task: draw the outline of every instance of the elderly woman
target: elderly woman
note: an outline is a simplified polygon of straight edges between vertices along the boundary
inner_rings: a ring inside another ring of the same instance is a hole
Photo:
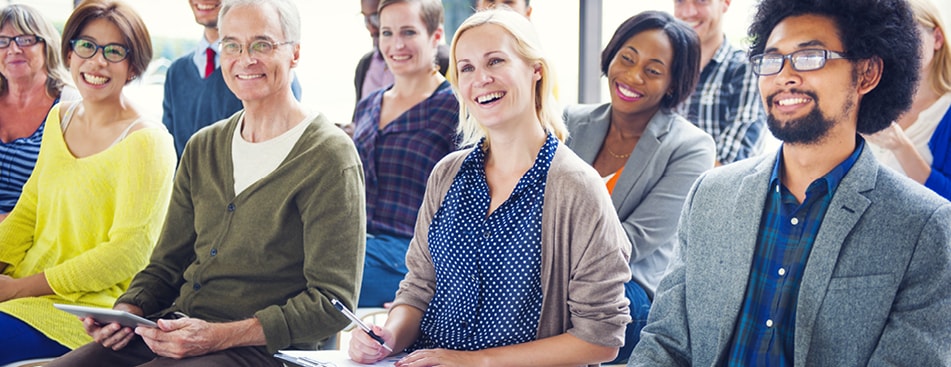
[[[625,294],[631,303],[632,323],[627,326],[625,344],[614,363],[625,363],[639,339],[640,329],[646,324],[654,292],[675,250],[677,224],[687,192],[700,174],[713,167],[716,153],[713,138],[671,110],[692,94],[699,74],[700,46],[695,33],[686,25],[665,12],[647,11],[631,17],[619,26],[601,54],[601,72],[609,81],[611,102],[602,104],[570,106],[565,109],[566,123],[571,134],[567,144],[596,169],[605,182],[616,210],[633,248],[630,264],[632,279],[625,284]]]
[[[450,79],[461,101],[460,126],[465,142],[477,146],[448,155],[437,165],[431,176],[407,257],[408,271],[384,326],[372,329],[392,350],[411,352],[397,366],[551,366],[595,364],[613,359],[623,342],[624,325],[630,320],[622,284],[631,278],[627,263],[630,247],[597,173],[562,143],[567,134],[552,94],[552,68],[541,51],[538,35],[527,18],[509,9],[478,12],[461,24],[450,49]],[[389,350],[360,330],[352,337],[348,354],[357,362],[372,363],[384,358]]]
[[[272,355],[279,349],[311,349],[347,325],[348,321],[330,302],[336,298],[352,308],[355,304],[364,249],[365,223],[362,170],[354,145],[349,137],[321,114],[304,108],[294,97],[289,85],[300,54],[300,16],[290,0],[225,0],[219,15],[222,69],[226,84],[243,103],[243,110],[198,132],[187,144],[181,159],[164,229],[148,266],[133,279],[128,291],[119,298],[113,308],[157,320],[158,328],[139,327],[134,330],[115,323],[102,325],[87,317],[83,323],[94,341],[47,366],[175,365],[180,366],[282,366]]]
[[[63,66],[60,54],[60,39],[58,31],[35,9],[27,5],[17,4],[4,7],[0,12],[0,112],[0,160],[5,168],[0,171],[0,220],[6,217],[19,199],[23,186],[33,170],[38,154],[48,112],[61,98],[69,82],[69,76]],[[72,89],[66,89],[66,99],[77,99],[76,92]]]
[[[940,12],[930,0],[908,0],[917,22],[921,44],[922,62],[919,72],[919,84],[911,108],[889,127],[868,137],[872,151],[883,164],[903,173],[910,178],[926,186],[947,199],[951,200],[951,47],[946,36],[945,28],[940,19]]]
[[[158,236],[171,194],[175,157],[171,137],[160,123],[149,120],[121,94],[124,86],[143,72],[151,59],[152,50],[145,24],[127,7],[87,1],[76,9],[64,29],[65,43],[56,51],[66,61],[82,101],[57,103],[48,113],[37,164],[12,212],[0,226],[0,297],[0,364],[21,359],[57,356],[90,341],[78,319],[51,306],[55,303],[109,307],[127,287],[133,276],[145,266]],[[25,63],[43,63],[43,49],[54,46],[52,37],[41,40],[30,34],[19,34],[2,40],[8,42],[4,76],[10,80],[8,96],[22,97]],[[38,89],[56,91],[63,85],[42,72],[33,76],[43,81]],[[46,92],[44,105],[35,108],[46,111],[54,99]],[[26,117],[42,122],[35,111],[23,111]],[[11,34],[13,26],[9,22],[2,27],[4,34]],[[2,119],[25,117],[4,113]]]

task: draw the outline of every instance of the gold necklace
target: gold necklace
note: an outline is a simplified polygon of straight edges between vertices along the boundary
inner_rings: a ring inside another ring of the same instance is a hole
[[[633,151],[633,148],[632,151],[626,154],[618,154],[614,153],[605,143],[605,148],[610,155],[617,159],[626,159],[630,157]],[[615,126],[614,127],[618,134],[620,141],[623,142],[624,140],[623,136],[621,133],[620,129]]]

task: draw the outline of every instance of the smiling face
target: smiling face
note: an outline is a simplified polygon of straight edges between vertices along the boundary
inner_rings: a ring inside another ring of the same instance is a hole
[[[195,18],[195,21],[199,24],[207,28],[217,28],[218,17],[221,6],[221,1],[199,0],[190,0],[189,2]]]
[[[504,125],[507,121],[538,121],[535,109],[535,86],[541,78],[540,67],[527,62],[518,55],[516,48],[516,40],[500,26],[492,24],[486,24],[465,30],[456,40],[455,55],[459,93],[468,110],[482,125],[488,129]]]
[[[853,121],[851,134],[854,134],[858,100],[857,79],[853,65],[846,59],[829,59],[822,69],[801,72],[794,69],[787,59],[779,74],[759,77],[759,87],[768,115],[768,126],[773,135],[787,143],[820,143],[837,126],[841,126],[843,121]],[[814,15],[791,16],[781,21],[772,31],[765,45],[765,53],[781,54],[785,55],[801,49],[825,49],[838,52],[847,52],[839,38],[835,22],[830,18]]]
[[[650,29],[637,34],[628,39],[617,52],[609,65],[607,75],[611,91],[612,110],[625,114],[642,116],[649,120],[660,108],[661,101],[670,90],[671,80],[671,67],[673,60],[673,52],[671,42],[661,29]]]
[[[427,75],[433,71],[438,42],[442,36],[442,28],[437,29],[429,36],[426,26],[421,17],[421,5],[417,2],[402,2],[386,6],[380,13],[380,32],[379,47],[391,72],[395,75],[402,76],[422,74]]]
[[[72,51],[68,53],[67,61],[74,83],[85,101],[119,99],[123,87],[132,77],[128,58],[116,63],[108,61],[104,58],[102,49],[97,49],[95,54],[88,59],[81,58]],[[111,22],[101,18],[89,21],[79,33],[77,38],[91,41],[98,45],[118,44],[128,47],[122,34],[118,27]]]
[[[674,13],[675,17],[685,22],[696,31],[699,37],[701,44],[708,44],[714,40],[723,37],[723,33],[721,21],[729,6],[731,0],[674,0]]]
[[[221,67],[225,81],[231,91],[247,105],[250,102],[265,102],[272,100],[281,100],[293,95],[290,88],[291,76],[291,68],[295,67],[299,59],[299,44],[287,44],[280,24],[277,10],[270,6],[262,5],[240,5],[227,12],[222,19],[220,26],[222,44],[234,42],[241,46],[242,52],[236,55],[221,54]],[[249,53],[248,49],[250,44],[257,41],[264,41],[276,44],[270,54]]]
[[[0,75],[9,80],[35,80],[41,74],[45,75],[46,57],[45,58],[46,42],[38,42],[31,46],[20,47],[11,39],[22,34],[9,23],[3,26],[0,30],[0,36],[11,37],[10,45],[5,49],[0,49]]]

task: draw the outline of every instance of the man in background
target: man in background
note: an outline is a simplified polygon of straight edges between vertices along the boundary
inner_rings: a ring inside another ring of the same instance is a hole
[[[177,154],[180,159],[184,148],[190,137],[201,128],[228,117],[242,108],[242,103],[226,86],[220,70],[218,51],[220,42],[218,28],[218,17],[221,6],[221,0],[189,0],[189,4],[197,23],[203,26],[203,35],[194,51],[175,60],[167,71],[164,88],[163,111],[163,122],[173,136]],[[301,99],[301,87],[295,75],[291,88],[297,101]]]
[[[723,165],[762,153],[765,116],[756,84],[756,76],[750,72],[746,51],[736,48],[729,44],[723,31],[722,19],[732,0],[674,0],[674,16],[688,24],[697,32],[701,42],[701,74],[695,92],[678,108],[678,112],[691,122],[707,132],[714,138],[717,149],[717,165]]]

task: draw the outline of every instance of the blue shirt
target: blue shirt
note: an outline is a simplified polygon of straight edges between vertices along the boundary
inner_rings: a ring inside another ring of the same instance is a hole
[[[419,207],[422,203],[429,175],[439,160],[456,149],[456,128],[458,124],[459,105],[448,82],[444,80],[430,96],[401,114],[383,128],[379,129],[383,95],[387,89],[379,89],[358,103],[355,114],[353,139],[363,165],[366,190],[367,230],[369,234],[385,234],[407,238],[412,238]]]
[[[476,350],[523,343],[535,340],[542,305],[541,276],[541,222],[547,174],[559,141],[550,134],[536,157],[534,165],[521,177],[509,197],[497,209],[487,216],[491,199],[484,169],[485,157],[481,143],[464,160],[429,228],[429,247],[436,275],[435,293],[421,320],[421,336],[411,349],[432,348],[445,348],[457,350]]]
[[[37,160],[45,127],[45,119],[30,136],[15,139],[9,142],[0,142],[0,213],[8,213],[13,210],[22,192],[22,188],[31,175]],[[60,102],[58,97],[52,105],[53,107]]]
[[[853,166],[864,147],[864,140],[857,137],[856,147],[851,155],[824,176],[814,181],[807,187],[805,200],[800,204],[793,194],[781,184],[782,160],[782,149],[780,149],[771,175],[769,192],[767,196],[743,306],[735,327],[729,355],[729,366],[793,366],[795,318],[802,277],[811,249],[838,184]]]

